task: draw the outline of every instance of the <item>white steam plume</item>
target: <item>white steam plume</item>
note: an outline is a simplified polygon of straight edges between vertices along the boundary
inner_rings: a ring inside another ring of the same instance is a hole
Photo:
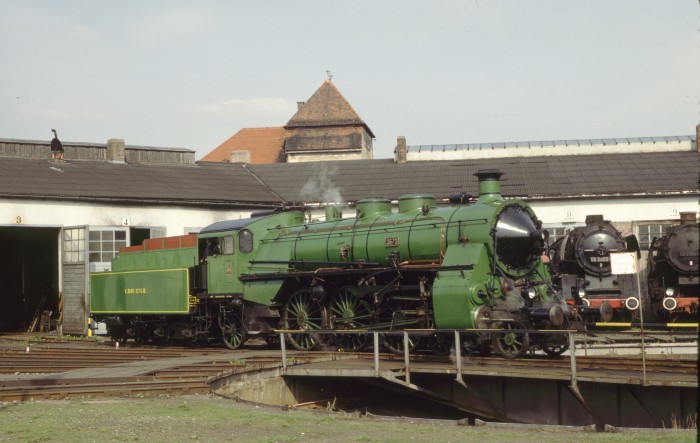
[[[303,200],[307,202],[329,203],[344,204],[344,201],[338,188],[333,183],[331,177],[337,173],[337,166],[314,165],[315,173],[304,185],[301,189],[300,193]]]

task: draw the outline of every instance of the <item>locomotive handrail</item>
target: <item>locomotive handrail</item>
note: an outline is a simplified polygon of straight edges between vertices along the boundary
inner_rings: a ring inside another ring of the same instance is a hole
[[[317,261],[295,260],[288,260],[284,261],[280,260],[252,260],[248,262],[251,264],[279,264],[302,265],[308,264],[319,265],[335,265],[339,266],[346,265],[353,265],[362,267],[367,266],[379,266],[382,264],[375,262],[366,262],[362,261],[346,262]]]
[[[399,272],[403,270],[413,270],[436,271],[434,272],[453,270],[463,271],[468,270],[472,270],[474,266],[470,264],[466,265],[439,266],[421,265],[373,268],[369,269],[360,269],[332,268],[323,270],[319,269],[312,271],[280,271],[268,273],[240,274],[239,280],[243,282],[249,282],[269,280],[278,280],[291,279],[301,277],[315,277],[321,275],[329,276],[338,274],[347,275],[355,275],[370,272],[375,275],[380,273],[389,272]]]

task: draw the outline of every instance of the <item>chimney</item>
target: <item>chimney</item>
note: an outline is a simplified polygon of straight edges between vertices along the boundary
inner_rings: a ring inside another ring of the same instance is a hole
[[[407,163],[407,153],[406,138],[403,136],[397,136],[397,144],[394,151],[395,157],[395,163]]]
[[[230,161],[232,163],[251,163],[251,152],[248,150],[231,150]]]
[[[306,103],[302,101],[298,101],[300,102],[297,102],[298,110],[299,112],[305,104]]]
[[[106,158],[108,162],[117,163],[125,163],[125,143],[123,139],[109,139],[107,142]]]

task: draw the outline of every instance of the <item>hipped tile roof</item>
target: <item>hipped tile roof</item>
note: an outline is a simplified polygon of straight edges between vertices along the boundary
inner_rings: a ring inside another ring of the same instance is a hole
[[[231,160],[231,151],[250,151],[250,163],[274,163],[284,161],[283,156],[283,147],[287,132],[285,128],[281,127],[265,127],[263,128],[243,128],[205,156],[200,160],[208,162],[225,162]]]
[[[298,128],[320,127],[329,126],[363,126],[370,136],[374,138],[374,134],[330,80],[326,80],[309,99],[306,103],[303,104],[287,123],[285,127],[289,129]]]

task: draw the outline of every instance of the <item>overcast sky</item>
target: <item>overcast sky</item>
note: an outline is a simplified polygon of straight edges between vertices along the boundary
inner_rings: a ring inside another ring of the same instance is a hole
[[[375,134],[375,158],[391,158],[397,135],[406,136],[408,145],[676,135],[692,135],[700,119],[700,8],[698,0],[502,0],[420,1],[394,0],[196,1],[150,0],[0,0],[0,138],[51,140],[54,127],[63,141],[104,143],[109,138],[123,138],[127,144],[196,149],[198,159],[244,127],[283,126],[296,111],[296,102],[307,100],[332,71],[332,81]]]

